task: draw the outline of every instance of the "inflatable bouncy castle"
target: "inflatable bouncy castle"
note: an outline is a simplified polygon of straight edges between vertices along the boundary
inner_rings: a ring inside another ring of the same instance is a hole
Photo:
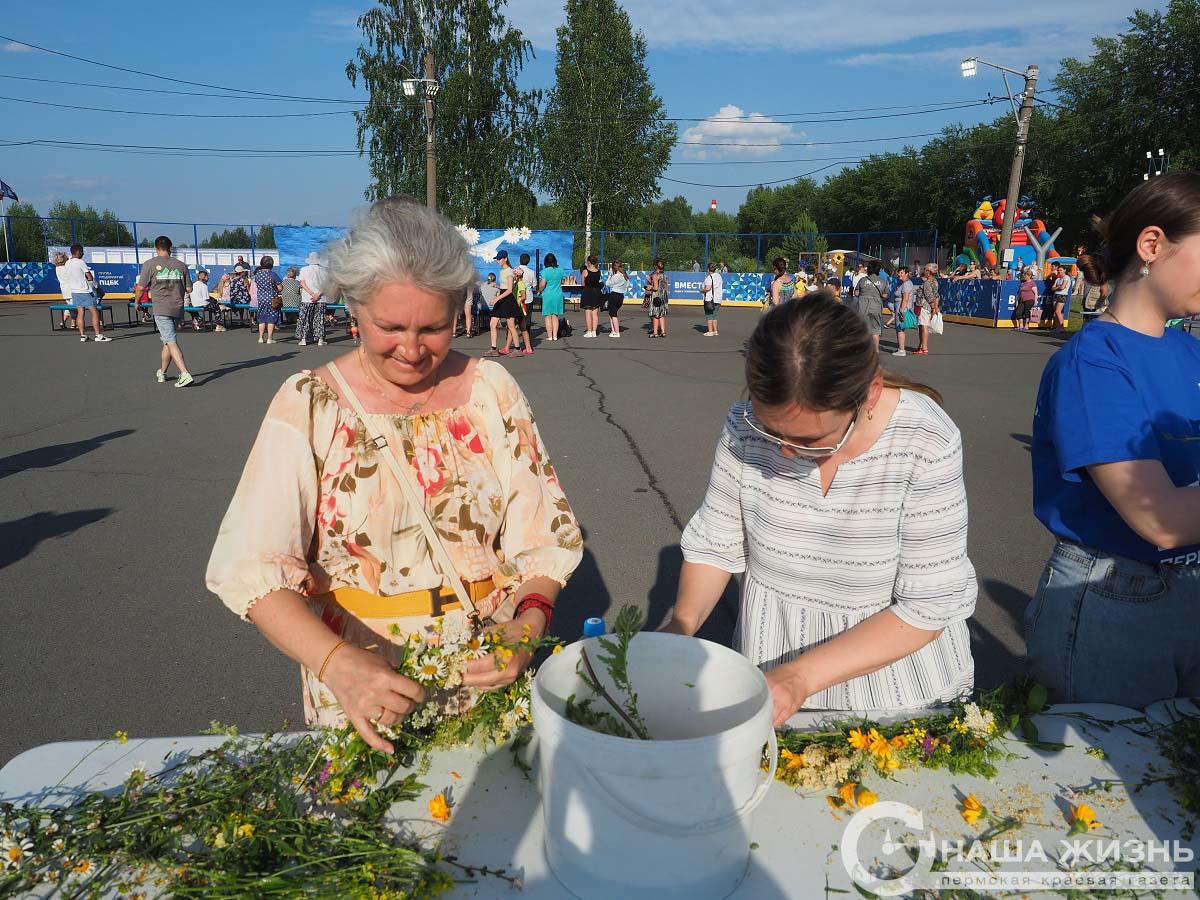
[[[994,205],[990,195],[982,200],[966,225],[963,257],[986,266],[998,266],[997,248],[1005,216],[1008,212],[1004,198]],[[1038,260],[1038,248],[1031,243],[1025,229],[1029,229],[1037,243],[1046,248],[1046,259],[1055,259],[1061,257],[1052,244],[1052,237],[1043,221],[1033,217],[1034,201],[1030,196],[1021,196],[1018,203],[1013,224],[1011,245],[1015,255],[1008,268],[1023,267],[1036,264]]]

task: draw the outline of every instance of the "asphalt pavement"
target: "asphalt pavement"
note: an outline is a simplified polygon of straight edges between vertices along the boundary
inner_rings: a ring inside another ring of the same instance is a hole
[[[154,382],[160,343],[149,328],[116,328],[109,344],[80,343],[72,333],[51,332],[44,304],[0,303],[0,603],[0,763],[46,741],[106,737],[119,728],[140,736],[193,734],[216,720],[253,732],[302,722],[297,668],[204,589],[204,572],[213,540],[269,400],[288,375],[348,352],[350,338],[339,330],[328,347],[298,347],[289,331],[276,345],[259,345],[248,330],[180,335],[196,384],[183,390]],[[752,309],[725,309],[719,338],[705,340],[699,309],[672,311],[669,339],[651,341],[640,310],[627,317],[624,337],[583,339],[581,314],[573,314],[577,337],[537,346],[534,357],[505,360],[529,397],[563,484],[585,531],[585,559],[560,601],[554,631],[568,639],[580,633],[582,619],[637,602],[656,624],[670,611],[680,565],[679,534],[703,497],[715,444],[728,405],[743,396],[744,343],[759,317]],[[1044,363],[1061,342],[1052,336],[949,325],[927,357],[885,358],[888,367],[939,388],[964,437],[971,555],[979,576],[980,600],[971,624],[979,685],[996,684],[1024,667],[1020,619],[1053,541],[1030,513],[1029,431],[1036,388]],[[737,608],[732,588],[703,634],[728,642]],[[486,339],[457,340],[458,348],[476,355],[486,350]]]

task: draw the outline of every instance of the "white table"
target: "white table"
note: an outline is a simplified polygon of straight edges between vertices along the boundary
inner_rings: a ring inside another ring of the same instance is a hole
[[[995,781],[928,770],[902,771],[894,780],[868,779],[866,783],[883,800],[903,801],[924,812],[926,827],[934,828],[939,838],[968,840],[980,831],[964,824],[959,815],[959,799],[971,792],[1000,815],[1016,815],[1028,823],[1000,840],[1040,840],[1048,852],[1058,849],[1069,828],[1064,788],[1081,789],[1107,782],[1127,782],[1086,798],[1106,827],[1092,836],[1106,839],[1172,841],[1200,855],[1200,837],[1182,838],[1184,815],[1162,784],[1133,793],[1151,761],[1161,762],[1153,740],[1119,724],[1106,731],[1074,716],[1081,713],[1106,722],[1163,717],[1171,710],[1138,710],[1094,704],[1056,707],[1037,719],[1042,739],[1071,745],[1057,754],[1012,744],[1020,757],[1002,765]],[[467,750],[436,754],[423,781],[429,788],[419,800],[395,806],[393,814],[426,835],[441,837],[447,852],[456,853],[464,863],[505,868],[522,876],[525,898],[561,900],[567,894],[546,867],[542,846],[543,828],[537,788],[514,767],[508,748],[500,748],[486,755]],[[825,885],[857,897],[838,852],[848,815],[835,813],[821,796],[800,796],[777,781],[755,815],[750,870],[740,888],[731,896],[737,900],[779,900],[826,896]],[[94,754],[68,778],[67,787],[98,789],[119,784],[138,761],[155,767],[166,755],[208,749],[224,739],[207,736],[132,740],[126,745],[110,744]],[[62,777],[96,742],[51,743],[19,755],[0,771],[0,798],[35,797]],[[513,898],[509,884],[492,879],[459,887],[454,897]],[[451,821],[445,826],[428,820],[427,799],[444,790],[454,803]],[[1198,855],[1185,865],[1154,861],[1147,866],[1158,871],[1196,871]],[[792,720],[795,725],[814,725],[816,717],[801,715]],[[1107,758],[1087,754],[1087,747],[1102,747]],[[1026,864],[1024,870],[1050,870],[1054,865]],[[1200,709],[1183,703],[1180,711],[1197,715]],[[970,863],[950,867],[971,870]]]

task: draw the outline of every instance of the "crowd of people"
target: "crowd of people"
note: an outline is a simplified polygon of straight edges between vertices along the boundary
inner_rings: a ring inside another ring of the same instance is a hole
[[[450,222],[408,199],[383,200],[330,254],[327,289],[347,300],[362,324],[362,345],[315,371],[293,375],[279,390],[262,427],[213,549],[207,585],[301,667],[306,720],[314,724],[351,723],[371,746],[391,753],[387,732],[426,700],[423,688],[393,668],[410,633],[430,633],[471,615],[509,634],[541,635],[551,631],[556,598],[583,556],[583,536],[520,387],[505,368],[452,350],[456,318],[477,278]],[[869,267],[854,286],[857,307],[820,290],[800,303],[779,260],[768,306],[746,347],[746,399],[728,409],[705,498],[682,535],[683,566],[666,631],[693,636],[708,618],[734,574],[743,574],[735,648],[766,671],[777,725],[801,709],[848,710],[871,717],[905,713],[964,696],[976,682],[969,629],[979,589],[968,552],[963,438],[936,390],[883,369],[876,341],[888,292],[897,317],[931,325],[937,308],[936,268],[926,267],[917,287],[902,266],[895,289]],[[1033,511],[1058,542],[1024,616],[1030,665],[1055,702],[1105,702],[1140,708],[1160,699],[1200,694],[1200,393],[1200,342],[1165,325],[1172,318],[1200,313],[1200,176],[1180,172],[1139,185],[1103,223],[1104,250],[1086,263],[1109,289],[1106,311],[1055,355],[1043,373],[1033,424]],[[485,656],[468,667],[463,684],[490,690],[510,684],[531,660]],[[525,268],[501,267],[495,306],[515,346]],[[592,310],[604,292],[598,266],[590,260],[582,277]],[[662,291],[662,266],[656,264],[647,294]],[[715,307],[719,280],[705,281]]]

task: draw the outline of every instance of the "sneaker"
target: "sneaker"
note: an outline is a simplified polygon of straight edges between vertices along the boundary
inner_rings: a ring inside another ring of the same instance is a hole
[[[717,335],[713,332],[705,332],[702,336],[707,338],[714,337]]]
[[[593,338],[597,337],[597,333],[588,331],[583,334],[584,338]]]
[[[276,343],[274,339],[267,339],[266,342],[268,344],[274,344]]]
[[[258,343],[260,344],[264,344],[265,342],[264,338],[260,336],[259,338],[258,336]]]
[[[164,371],[162,369],[158,369],[155,374],[156,381],[159,383],[164,383],[166,379]]]
[[[111,342],[112,339],[102,334],[97,335],[92,339],[96,342]]]
[[[489,350],[485,352],[484,357],[495,357],[499,355],[499,352],[496,347],[492,346]]]
[[[891,355],[896,356],[906,356],[907,352],[903,349],[897,349],[899,350],[893,351]]]
[[[609,337],[611,338],[615,338],[619,339],[621,335],[620,336],[620,332],[610,332]]]
[[[79,340],[81,341],[79,342],[87,342],[88,340],[87,336],[86,335],[82,335]]]
[[[194,380],[190,373],[185,372],[180,375],[175,384],[175,388],[181,388],[190,385]]]
[[[225,326],[221,325],[216,325],[214,329],[215,332],[224,332],[227,330]]]
[[[320,340],[317,342],[317,346],[326,346],[326,341],[324,340]]]
[[[308,342],[305,340],[302,340],[298,341],[298,346],[307,346]]]

